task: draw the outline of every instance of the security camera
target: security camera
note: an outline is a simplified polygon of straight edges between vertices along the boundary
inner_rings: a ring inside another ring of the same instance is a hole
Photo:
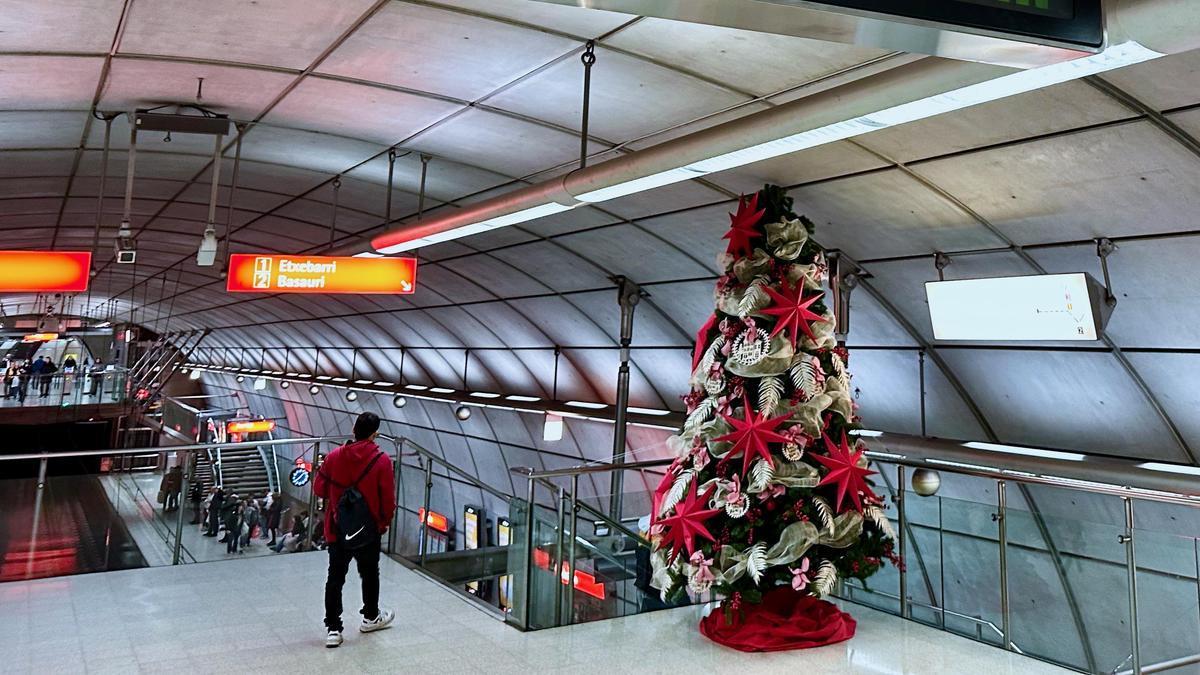
[[[214,266],[218,250],[218,242],[214,226],[210,223],[204,232],[200,246],[197,253],[196,261],[198,266],[205,267]]]
[[[116,262],[120,264],[134,264],[136,261],[136,243],[133,239],[130,222],[126,220],[121,223],[115,243]]]

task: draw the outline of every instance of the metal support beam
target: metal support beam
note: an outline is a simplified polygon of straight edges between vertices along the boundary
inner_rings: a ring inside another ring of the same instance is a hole
[[[627,414],[629,398],[630,374],[630,349],[633,333],[634,312],[638,303],[645,294],[637,284],[622,276],[617,276],[612,279],[618,286],[618,303],[621,309],[620,342],[620,365],[618,371],[612,463],[617,465],[626,463],[625,455]],[[617,470],[612,472],[610,508],[609,515],[613,520],[620,521],[622,505],[623,471]]]

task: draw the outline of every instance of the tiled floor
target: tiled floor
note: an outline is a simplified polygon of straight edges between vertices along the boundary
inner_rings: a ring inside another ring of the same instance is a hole
[[[768,654],[742,654],[709,643],[695,630],[700,608],[687,608],[533,633],[519,633],[449,591],[388,559],[382,565],[383,604],[398,611],[395,628],[366,636],[350,629],[341,649],[325,650],[321,623],[325,554],[318,552],[0,584],[0,670],[4,673],[356,673],[634,673],[913,673],[1036,674],[1068,672],[854,605],[850,610],[859,621],[858,635],[848,643],[809,651]],[[347,624],[353,627],[359,596],[353,571],[346,590]]]

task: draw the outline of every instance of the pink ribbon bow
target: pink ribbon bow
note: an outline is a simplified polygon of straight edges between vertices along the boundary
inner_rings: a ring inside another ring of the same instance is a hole
[[[792,588],[797,592],[802,591],[809,585],[810,580],[807,574],[809,570],[810,564],[809,559],[806,557],[802,559],[800,568],[788,568],[793,575],[791,583]]]

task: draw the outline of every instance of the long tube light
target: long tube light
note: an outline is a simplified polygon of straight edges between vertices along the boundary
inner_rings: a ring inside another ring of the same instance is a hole
[[[413,239],[396,242],[408,233],[404,228],[375,236],[371,248],[379,254],[393,254],[567,211],[583,203],[596,203],[618,198],[849,138],[1032,91],[1161,57],[1162,53],[1131,41],[1111,46],[1100,53],[978,81],[973,71],[961,76],[947,69],[975,64],[946,64],[936,61],[912,65],[917,71],[960,83],[949,90],[822,125],[792,134],[786,134],[811,117],[804,108],[794,112],[782,106],[699,132],[705,138],[689,145],[686,136],[623,157],[599,164],[471,206],[448,217],[431,219],[412,233]],[[902,93],[906,71],[897,70],[885,88]],[[647,175],[636,176],[638,160],[646,158]],[[861,92],[870,91],[875,82],[862,79]],[[762,130],[777,128],[784,134],[774,138]],[[670,158],[683,156],[681,165],[671,167]],[[481,220],[471,222],[472,208],[479,210]],[[439,221],[446,220],[447,229],[437,232]],[[363,244],[350,247],[350,252],[363,249]],[[708,156],[698,149],[712,147]],[[743,140],[750,145],[737,146]]]
[[[1135,42],[1126,42],[1090,56],[1017,72],[843,121],[834,123],[696,162],[677,168],[578,195],[577,199],[584,202],[600,202],[799,151],[914,121],[1005,98],[1164,56]]]

